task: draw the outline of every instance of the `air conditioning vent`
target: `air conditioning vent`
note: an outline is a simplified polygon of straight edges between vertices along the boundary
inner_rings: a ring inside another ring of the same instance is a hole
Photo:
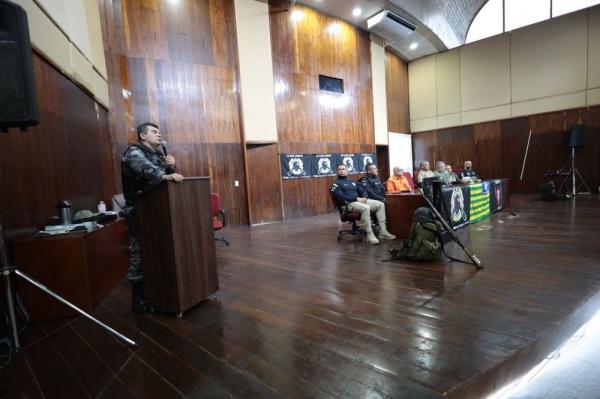
[[[412,31],[415,31],[416,27],[416,26],[407,21],[402,18],[391,12],[387,12],[386,17],[390,19],[407,28]]]
[[[411,35],[416,30],[416,26],[388,10],[384,10],[375,15],[367,20],[367,26],[370,31],[380,36],[389,42],[397,42],[405,39]]]

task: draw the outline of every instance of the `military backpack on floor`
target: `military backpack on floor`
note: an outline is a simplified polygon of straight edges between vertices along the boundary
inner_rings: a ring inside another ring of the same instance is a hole
[[[403,242],[403,246],[398,249],[390,249],[392,259],[396,259],[416,261],[432,260],[438,258],[442,252],[443,248],[440,242],[440,235],[442,228],[440,224],[432,218],[428,208],[419,208],[415,213],[415,219],[412,225],[408,238]]]

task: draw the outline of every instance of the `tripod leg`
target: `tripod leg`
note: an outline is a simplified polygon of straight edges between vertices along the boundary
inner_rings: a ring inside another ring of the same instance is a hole
[[[571,170],[572,184],[572,193],[573,197],[575,197],[577,193],[576,192],[576,178],[575,174],[576,170],[575,167],[575,148],[573,147],[571,148],[572,162]]]
[[[562,193],[563,196],[567,197],[567,183],[568,177],[566,176],[564,176],[560,185],[556,192],[558,195],[558,193]]]
[[[20,350],[20,344],[18,334],[18,330],[15,313],[14,302],[14,294],[11,280],[14,269],[9,267],[8,260],[4,238],[3,229],[0,224],[0,262],[1,272],[5,282],[5,291],[7,307],[9,319],[9,325],[10,333],[12,333],[12,340],[16,351]]]
[[[579,178],[581,182],[578,186],[577,189],[579,189],[579,187],[584,186],[587,190],[587,192],[582,192],[582,194],[589,194],[591,193],[591,189],[590,188],[578,170],[579,169],[575,169],[575,172]]]
[[[128,344],[137,348],[138,344],[134,341],[105,324],[71,303],[66,300],[53,292],[46,287],[28,276],[17,269],[15,269],[15,273],[20,277],[53,297],[62,303],[76,311],[83,316],[87,318],[106,330],[115,336],[124,341]]]
[[[6,266],[2,272],[5,282],[5,290],[7,307],[8,309],[9,321],[14,347],[16,351],[20,351],[20,344],[18,335],[18,331],[15,313],[14,300],[14,296],[12,288],[11,277],[11,271]]]

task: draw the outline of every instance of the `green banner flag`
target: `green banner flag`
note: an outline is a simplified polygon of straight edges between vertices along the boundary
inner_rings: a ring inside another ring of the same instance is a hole
[[[470,192],[470,208],[469,217],[470,223],[475,223],[484,219],[490,215],[490,182],[483,182],[483,183],[471,185],[469,186]]]

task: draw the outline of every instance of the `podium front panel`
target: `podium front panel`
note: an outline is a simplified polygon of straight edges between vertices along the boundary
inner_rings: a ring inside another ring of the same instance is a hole
[[[169,181],[161,183],[152,189],[140,195],[136,205],[140,231],[142,261],[146,298],[153,308],[160,311],[181,313],[197,304],[218,290],[218,281],[210,196],[210,178],[187,178],[179,183]]]

